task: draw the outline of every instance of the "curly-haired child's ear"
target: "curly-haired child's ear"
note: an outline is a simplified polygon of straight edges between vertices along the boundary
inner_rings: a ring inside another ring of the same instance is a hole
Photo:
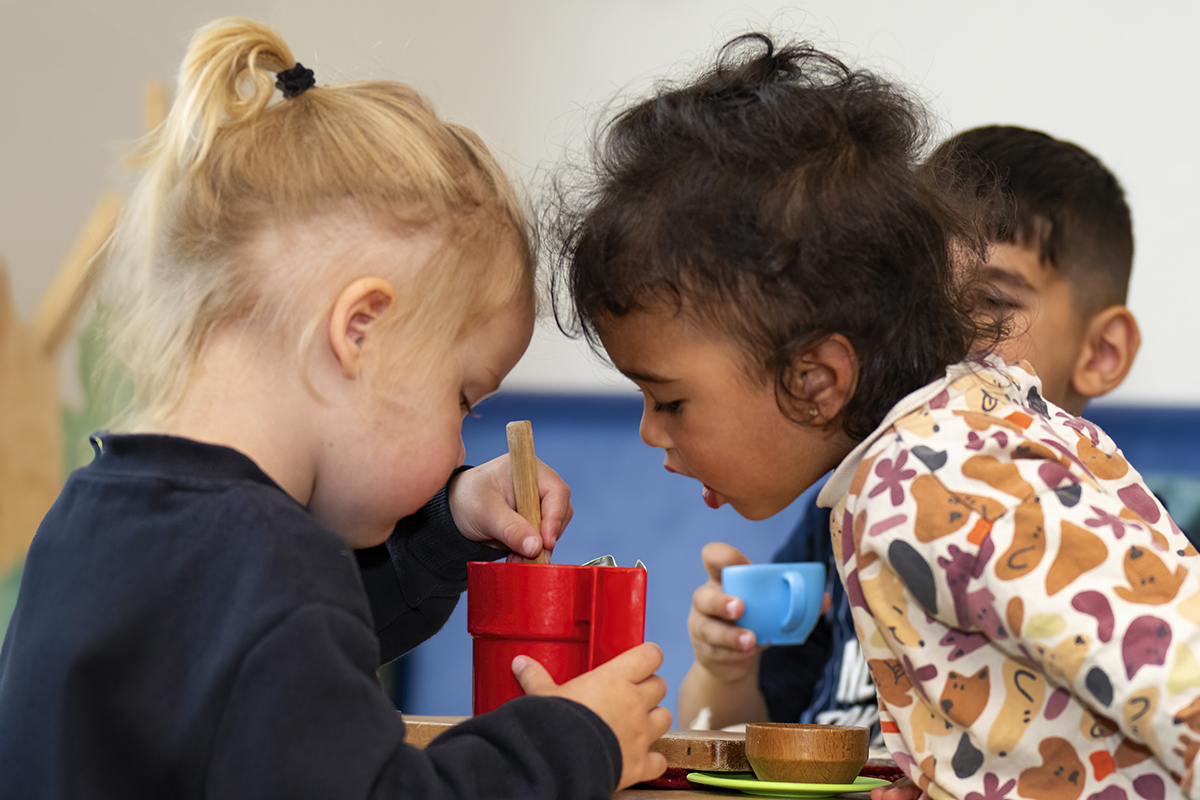
[[[354,378],[360,374],[363,346],[368,337],[372,325],[383,311],[395,301],[395,291],[390,282],[378,277],[358,278],[345,287],[337,296],[331,310],[328,330],[330,345],[345,377]]]
[[[1086,326],[1083,345],[1071,377],[1072,388],[1085,398],[1090,399],[1106,394],[1121,384],[1132,367],[1141,343],[1140,329],[1133,314],[1124,305],[1115,305],[1104,309],[1093,316]]]
[[[801,411],[801,420],[816,425],[825,425],[837,418],[853,394],[858,375],[858,364],[856,352],[848,340],[840,334],[831,334],[818,342],[797,358],[790,371],[791,378],[790,393],[797,401],[797,406]]]

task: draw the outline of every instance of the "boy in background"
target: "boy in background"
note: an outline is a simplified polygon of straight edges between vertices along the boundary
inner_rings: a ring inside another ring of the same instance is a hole
[[[987,126],[964,131],[940,145],[923,167],[945,189],[985,203],[991,247],[982,271],[989,287],[984,309],[1012,314],[1011,336],[996,349],[1007,361],[1028,360],[1042,381],[1045,400],[1079,416],[1089,400],[1114,390],[1126,377],[1141,344],[1137,321],[1125,305],[1133,255],[1132,224],[1121,186],[1099,160],[1081,148],[1037,131],[1011,126]],[[870,726],[878,737],[878,713],[874,684],[856,638],[850,607],[834,567],[828,510],[814,505],[821,483],[806,493],[809,502],[796,529],[772,559],[777,562],[821,562],[827,564],[827,608],[805,644],[759,649],[752,633],[735,624],[745,610],[740,599],[722,593],[720,578],[723,567],[749,562],[737,549],[721,543],[707,544],[701,555],[710,580],[695,592],[688,624],[696,658],[679,691],[679,717],[694,728],[720,728],[756,720]]]

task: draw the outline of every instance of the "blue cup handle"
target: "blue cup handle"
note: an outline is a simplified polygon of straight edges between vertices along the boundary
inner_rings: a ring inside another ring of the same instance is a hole
[[[781,629],[783,633],[790,633],[798,628],[803,621],[805,609],[805,581],[803,576],[798,574],[789,572],[784,574],[783,577],[789,588],[789,601],[787,611],[782,623]]]

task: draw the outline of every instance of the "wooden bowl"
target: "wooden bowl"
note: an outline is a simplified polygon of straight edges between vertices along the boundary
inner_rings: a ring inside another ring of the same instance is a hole
[[[746,728],[745,756],[759,780],[777,782],[851,784],[859,774],[868,759],[870,733],[868,728],[859,727],[790,723],[749,723]]]

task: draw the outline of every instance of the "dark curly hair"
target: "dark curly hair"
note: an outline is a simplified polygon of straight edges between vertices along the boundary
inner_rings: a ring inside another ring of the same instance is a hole
[[[769,36],[753,32],[726,43],[712,68],[687,85],[667,88],[622,112],[601,129],[584,181],[574,172],[558,175],[550,236],[557,246],[551,288],[559,327],[601,349],[596,323],[640,309],[669,308],[722,331],[744,347],[749,375],[774,375],[777,401],[783,413],[800,422],[801,400],[791,393],[791,367],[803,352],[829,334],[841,334],[854,346],[860,365],[857,387],[837,421],[856,440],[869,434],[897,401],[969,355],[985,324],[972,317],[973,300],[954,253],[980,255],[984,247],[973,225],[944,200],[934,181],[914,169],[929,135],[923,107],[898,86],[802,43],[777,46]]]

